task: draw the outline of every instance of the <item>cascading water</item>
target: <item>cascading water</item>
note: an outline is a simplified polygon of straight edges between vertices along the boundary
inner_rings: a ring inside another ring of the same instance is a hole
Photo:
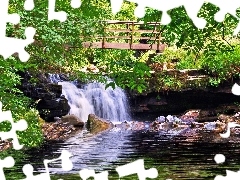
[[[82,121],[86,122],[88,118],[88,115],[94,113],[94,109],[93,107],[86,98],[83,90],[79,89],[73,84],[69,82],[58,82],[58,84],[62,85],[62,93],[68,101],[69,104],[71,108],[69,114],[73,114],[80,118]]]
[[[83,89],[77,88],[73,83],[61,80],[58,74],[49,74],[49,78],[52,83],[57,83],[62,86],[62,94],[66,97],[71,108],[69,114],[73,114],[79,117],[82,121],[86,122],[89,114],[94,114],[101,118],[103,118],[112,121],[121,121],[130,120],[130,118],[127,98],[124,91],[121,88],[117,87],[114,90],[111,86],[106,89],[104,84],[96,82],[86,84]]]
[[[59,83],[57,82],[61,81],[61,79],[59,75],[60,74],[47,74],[50,76],[48,78],[50,79],[51,83]]]
[[[95,82],[93,83],[86,84],[84,88],[86,97],[92,105],[93,105],[95,114],[100,117],[106,119],[113,121],[121,121],[130,120],[130,117],[128,111],[128,105],[127,98],[124,92],[121,88],[117,87],[114,89],[111,87],[107,87],[109,88],[105,89],[105,84]]]

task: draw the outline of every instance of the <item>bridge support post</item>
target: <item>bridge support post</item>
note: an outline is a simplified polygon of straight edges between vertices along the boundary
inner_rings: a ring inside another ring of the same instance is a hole
[[[133,40],[134,26],[134,22],[131,23],[132,27],[132,28],[130,40],[130,49],[132,49]]]
[[[106,37],[106,27],[104,27],[104,33],[102,41],[102,48],[105,48],[105,43],[106,39],[105,35]]]

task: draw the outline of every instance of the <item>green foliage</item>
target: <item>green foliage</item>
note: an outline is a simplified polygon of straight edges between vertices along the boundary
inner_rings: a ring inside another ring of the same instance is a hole
[[[198,14],[198,16],[203,18],[207,20],[207,26],[203,29],[198,29],[187,15],[185,9],[181,7],[169,11],[172,20],[171,23],[165,26],[160,26],[161,32],[165,42],[170,46],[176,45],[178,47],[182,47],[188,51],[194,53],[197,57],[199,52],[203,52],[210,55],[217,50],[221,49],[224,50],[231,49],[228,44],[226,40],[232,36],[233,31],[237,24],[237,19],[227,14],[223,23],[219,23],[214,20],[214,14],[220,9],[215,6],[209,3],[205,3],[205,4],[202,8]],[[162,13],[148,8],[146,16],[142,20],[149,21],[153,21],[151,22],[158,21],[161,17]]]
[[[16,133],[18,134],[20,143],[21,143],[28,147],[32,147],[37,146],[41,144],[43,140],[43,137],[41,129],[39,125],[39,117],[38,111],[37,111],[33,109],[29,109],[28,111],[21,116],[21,119],[25,119],[27,121],[28,125],[28,126],[27,130],[19,132]]]
[[[214,77],[218,78],[218,82],[223,80],[227,80],[233,77],[239,76],[239,68],[238,68],[240,64],[240,49],[238,45],[237,47],[235,47],[233,51],[229,51],[223,52],[219,50],[220,51],[216,51],[216,55],[212,58],[210,58],[204,54],[201,60],[202,62],[202,67],[206,69],[210,75],[211,74]]]
[[[18,61],[12,59],[6,60],[0,59],[0,64],[1,76],[0,81],[1,85],[0,90],[0,96],[1,100],[0,100],[3,104],[3,111],[11,110],[13,117],[15,122],[21,119],[25,119],[28,123],[28,129],[23,132],[18,132],[20,142],[21,142],[27,146],[35,146],[39,144],[42,140],[41,131],[38,125],[38,115],[36,110],[29,109],[30,103],[30,99],[24,96],[20,90],[16,86],[20,84],[20,77],[16,74],[18,70],[23,70],[23,64]],[[0,123],[0,131],[9,131],[11,128],[11,124],[7,121],[3,121],[5,122]]]
[[[162,91],[179,90],[181,90],[181,89],[183,85],[181,81],[175,77],[164,73],[156,73],[151,79],[149,82],[150,82],[149,89],[151,91],[159,92]]]
[[[35,2],[36,8],[32,11],[28,12],[23,9],[23,1],[11,0],[9,8],[9,12],[18,12],[21,16],[21,23],[16,26],[8,25],[8,32],[9,36],[23,37],[23,32],[26,26],[32,26],[38,29],[35,38],[38,42],[28,47],[31,57],[30,62],[32,68],[47,70],[54,72],[70,72],[85,82],[95,80],[106,82],[105,74],[107,74],[116,81],[116,84],[124,88],[129,88],[141,92],[148,88],[147,80],[150,76],[149,69],[145,68],[148,56],[145,54],[140,58],[134,58],[134,51],[122,50],[111,50],[85,49],[81,48],[81,43],[86,40],[93,41],[99,36],[103,34],[103,29],[104,23],[99,21],[112,19],[119,20],[135,20],[134,11],[136,4],[128,2],[124,2],[121,11],[114,16],[111,12],[110,2],[107,0],[93,1],[95,0],[83,0],[80,9],[72,9],[69,1],[57,1],[56,11],[65,10],[68,14],[68,18],[63,24],[56,20],[48,21],[47,16],[48,0],[42,0]],[[214,20],[214,15],[220,9],[209,3],[205,3],[198,15],[208,21],[207,26],[203,29],[197,29],[191,20],[187,15],[185,9],[181,7],[168,11],[172,19],[170,24],[158,27],[161,31],[165,41],[169,46],[173,46],[179,48],[173,52],[168,50],[162,55],[156,57],[153,61],[160,62],[170,62],[174,59],[182,59],[176,63],[176,69],[194,68],[199,69],[204,68],[210,73],[214,74],[219,80],[211,80],[212,84],[227,78],[226,75],[232,76],[228,71],[236,70],[230,66],[233,60],[222,61],[223,57],[219,55],[226,51],[233,50],[233,47],[229,45],[229,41],[238,20],[229,15],[227,15],[223,23],[219,23]],[[146,16],[142,19],[146,22],[159,22],[163,13],[147,7]],[[89,73],[80,72],[82,68],[90,64],[94,64],[100,69],[99,73]],[[170,85],[173,80],[166,77],[165,84]],[[67,48],[63,46],[65,43],[75,48]],[[86,38],[75,38],[82,36]],[[228,53],[228,56],[234,56]],[[234,62],[237,66],[238,62]],[[147,27],[150,29],[154,27]]]
[[[110,67],[110,71],[112,72],[110,75],[111,78],[113,78],[115,83],[123,89],[128,88],[133,91],[135,91],[141,93],[147,89],[148,85],[148,80],[151,75],[149,71],[150,71],[150,69],[145,63],[136,61],[128,64],[128,66],[125,65],[126,61],[122,62],[118,62],[118,64],[113,63]]]
[[[14,110],[11,111],[13,115],[14,119],[14,122],[16,122],[21,119],[25,119],[28,125],[28,126],[27,130],[23,131],[18,131],[17,133],[19,141],[22,144],[26,147],[32,147],[40,145],[42,143],[43,139],[42,133],[39,125],[38,120],[39,116],[37,111],[33,109],[25,108],[24,110],[23,105],[20,106],[17,106],[22,109],[18,111]],[[5,121],[0,123],[0,131],[8,132],[11,128],[11,124],[7,121]],[[15,113],[18,112],[19,114]]]
[[[0,70],[1,74],[0,83],[0,100],[4,105],[3,110],[12,110],[15,121],[22,118],[27,120],[29,124],[29,129],[25,132],[18,134],[22,142],[30,146],[34,146],[41,141],[41,135],[38,125],[38,115],[36,111],[29,109],[30,100],[24,96],[17,87],[20,83],[21,79],[17,74],[18,71],[30,70],[34,71],[41,70],[53,73],[56,72],[64,72],[71,73],[72,78],[77,78],[84,82],[93,81],[107,82],[107,76],[114,79],[115,84],[112,82],[107,85],[113,87],[117,85],[123,88],[127,88],[133,91],[141,93],[150,91],[152,89],[156,91],[169,90],[179,90],[186,86],[184,79],[177,78],[164,72],[154,74],[150,74],[150,69],[148,65],[148,53],[144,54],[139,58],[135,57],[135,52],[131,50],[114,50],[86,49],[82,48],[82,42],[87,41],[93,42],[100,36],[104,34],[103,30],[104,24],[101,20],[137,20],[133,13],[136,6],[134,3],[124,2],[121,11],[115,15],[112,14],[109,0],[83,0],[80,9],[73,9],[70,5],[70,0],[66,1],[57,1],[56,11],[62,10],[68,12],[68,19],[62,23],[56,20],[49,21],[47,16],[48,8],[48,0],[44,0],[34,1],[36,8],[32,11],[25,11],[23,7],[25,1],[11,0],[9,7],[9,13],[18,13],[21,17],[21,22],[17,25],[8,24],[7,29],[7,35],[11,37],[24,38],[24,29],[29,26],[36,28],[37,32],[35,38],[36,42],[25,49],[31,54],[30,60],[26,63],[22,63],[16,58],[12,57],[6,60],[0,59]],[[163,54],[152,59],[152,62],[163,63],[171,63],[174,59],[178,61],[174,69],[204,69],[210,76],[208,84],[216,86],[225,80],[239,76],[239,68],[240,48],[235,44],[239,43],[239,39],[232,37],[233,30],[237,24],[237,19],[227,14],[224,22],[219,23],[214,20],[214,15],[219,9],[210,3],[206,3],[197,16],[207,19],[207,26],[203,29],[197,29],[182,7],[169,11],[172,20],[169,25],[157,27],[161,30],[164,41],[168,46],[177,48],[166,50]],[[142,19],[146,22],[159,22],[162,15],[161,12],[148,8],[146,12],[146,16]],[[83,72],[81,69],[88,66],[93,63],[100,70],[98,73],[88,72]],[[1,126],[2,130],[7,130],[11,127],[5,121]],[[36,136],[30,136],[30,134],[36,134]],[[120,36],[120,32],[115,34]],[[116,38],[116,41],[122,41]],[[35,79],[31,80],[35,83]],[[30,137],[34,139],[27,139]]]
[[[209,56],[209,53],[199,53],[197,59],[192,51],[189,55],[188,51],[181,48],[175,49],[169,48],[161,55],[155,56],[152,60],[152,62],[163,64],[164,63],[170,63],[176,60],[174,69],[178,70],[187,69],[200,69],[204,70],[209,76],[208,85],[216,87],[225,81],[228,81],[234,78],[238,78],[240,74],[240,68],[239,70],[240,62],[240,47],[234,44],[240,40],[236,40],[232,43],[231,41],[232,49],[233,50],[229,51],[219,49],[214,51],[214,56]],[[164,70],[163,72],[159,74],[165,74]],[[181,86],[184,87],[186,86]]]
[[[47,16],[48,0],[42,0],[35,2],[36,8],[32,11],[28,12],[23,10],[23,1],[11,0],[9,8],[9,12],[18,12],[21,16],[21,23],[16,26],[8,25],[8,32],[9,36],[23,37],[23,32],[26,26],[34,26],[37,30],[37,34],[34,38],[39,42],[26,48],[31,53],[31,58],[28,63],[32,64],[31,68],[46,70],[53,72],[68,72],[72,73],[84,81],[93,80],[105,81],[103,75],[105,73],[116,79],[118,85],[132,89],[144,90],[147,86],[145,80],[148,79],[141,75],[141,67],[137,66],[133,68],[132,64],[135,64],[137,61],[146,62],[147,57],[145,53],[140,59],[134,58],[134,51],[120,50],[111,50],[85,49],[80,46],[83,41],[94,41],[97,36],[102,36],[104,23],[99,21],[112,19],[117,20],[134,20],[138,19],[134,15],[134,10],[136,6],[134,3],[124,2],[121,11],[114,16],[111,12],[110,2],[107,0],[93,1],[95,0],[83,0],[80,9],[72,9],[70,5],[70,1],[57,1],[56,11],[65,10],[68,14],[68,18],[63,24],[56,20],[48,21]],[[176,69],[194,68],[198,69],[202,67],[210,69],[209,71],[213,70],[215,62],[210,63],[210,59],[215,59],[216,51],[221,51],[232,50],[228,43],[233,30],[236,26],[237,20],[228,14],[223,23],[217,23],[214,19],[214,15],[219,9],[210,3],[205,3],[198,15],[207,20],[207,27],[201,30],[196,28],[192,21],[187,15],[185,9],[182,7],[169,11],[172,20],[170,24],[158,27],[161,31],[165,42],[170,46],[174,46],[183,48],[172,54],[166,53],[162,56],[158,56],[156,62],[170,62],[172,58],[182,59],[176,65]],[[163,14],[161,12],[148,8],[146,12],[146,16],[141,20],[154,22],[158,22]],[[85,74],[79,71],[84,67],[90,64],[95,64],[103,73],[89,73]],[[65,43],[75,48],[68,48],[63,46]],[[220,72],[221,68],[219,64],[216,71]],[[138,78],[132,78],[134,72]],[[75,38],[82,36],[86,38]],[[128,85],[123,85],[124,81]]]

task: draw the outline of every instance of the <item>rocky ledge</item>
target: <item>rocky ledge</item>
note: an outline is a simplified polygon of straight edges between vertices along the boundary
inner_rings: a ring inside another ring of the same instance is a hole
[[[160,133],[172,135],[179,135],[184,136],[189,139],[189,141],[201,140],[205,141],[210,139],[215,141],[222,142],[228,141],[229,139],[224,139],[220,137],[220,133],[222,134],[226,132],[228,128],[229,123],[234,123],[239,124],[239,127],[233,128],[231,130],[231,135],[230,139],[234,142],[240,142],[239,133],[240,135],[240,112],[233,115],[220,114],[212,121],[202,121],[202,116],[206,116],[206,112],[199,110],[189,110],[182,115],[177,117],[178,116],[167,115],[169,116],[160,116],[153,121],[147,122],[132,121],[114,125],[112,122],[101,118],[93,114],[89,114],[88,119],[86,124],[77,117],[73,115],[67,115],[60,118],[56,118],[56,122],[42,122],[41,125],[43,135],[45,142],[64,141],[77,134],[86,126],[91,134],[96,134],[108,130],[112,128],[119,128],[123,130],[146,130],[150,132],[156,131]],[[7,140],[5,141],[0,141],[0,151],[2,151],[12,147],[12,142]],[[199,137],[203,137],[200,140]],[[204,132],[206,134],[203,136]]]
[[[80,132],[84,128],[85,124],[84,122],[74,115],[67,115],[60,118],[55,118],[56,122],[46,122],[42,120],[41,119],[40,125],[42,130],[43,136],[45,142],[64,141],[75,135]],[[88,130],[89,129],[90,133],[95,134],[106,130],[114,126],[113,125],[110,121],[108,121],[100,118],[93,114],[90,114],[88,118],[87,125]],[[0,141],[0,152],[6,150],[10,148],[12,148],[12,142],[7,140],[5,141]]]
[[[42,131],[44,138],[45,141],[56,141],[65,140],[73,136],[79,132],[80,131],[81,131],[84,126],[84,122],[74,115],[67,115],[60,118],[55,118],[56,120],[56,122],[45,122],[41,125]]]
[[[202,112],[199,110],[189,110],[184,114],[180,116],[174,116],[170,115],[166,116],[160,116],[153,121],[147,122],[131,121],[133,122],[124,122],[115,126],[116,128],[120,128],[122,130],[129,130],[136,131],[142,130],[149,133],[153,132],[157,132],[160,134],[158,135],[176,137],[176,140],[181,139],[185,137],[188,142],[212,142],[223,143],[231,141],[235,143],[240,141],[240,136],[239,138],[240,130],[240,112],[236,113],[237,114],[231,115],[219,114],[215,120],[209,121],[202,121],[200,117]],[[177,137],[181,136],[181,138]],[[229,133],[230,128],[230,135]]]

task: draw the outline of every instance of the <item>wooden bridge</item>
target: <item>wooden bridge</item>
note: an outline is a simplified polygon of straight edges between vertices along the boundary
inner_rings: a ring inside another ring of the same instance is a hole
[[[162,39],[160,31],[158,28],[160,23],[155,22],[151,22],[144,24],[143,22],[129,21],[105,21],[103,22],[107,24],[104,28],[104,35],[99,37],[93,37],[96,38],[97,42],[83,42],[83,47],[87,48],[91,48],[114,49],[121,49],[142,50],[156,50],[157,53],[160,53],[164,51],[166,45],[161,42]],[[152,29],[144,29],[144,25]]]

